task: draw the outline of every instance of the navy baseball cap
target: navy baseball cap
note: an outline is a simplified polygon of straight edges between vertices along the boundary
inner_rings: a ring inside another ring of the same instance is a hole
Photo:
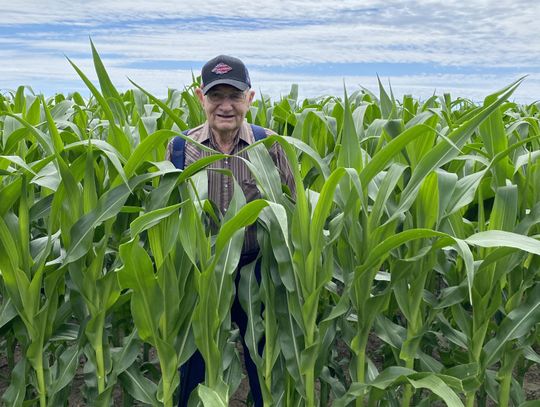
[[[220,55],[208,61],[203,67],[201,75],[202,77],[202,90],[205,95],[212,87],[221,84],[225,84],[230,85],[240,90],[245,91],[251,87],[250,77],[248,71],[243,62],[239,59],[231,56],[224,55]]]

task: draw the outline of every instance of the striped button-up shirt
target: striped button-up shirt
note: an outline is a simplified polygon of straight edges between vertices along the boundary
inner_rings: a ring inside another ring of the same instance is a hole
[[[255,142],[254,134],[250,125],[245,121],[239,130],[230,155],[234,157],[222,159],[214,163],[207,168],[230,170],[243,191],[247,202],[251,201],[260,197],[260,193],[257,187],[253,176],[247,165],[239,157],[248,159],[248,153],[240,150]],[[226,211],[232,198],[234,185],[231,177],[217,171],[208,171],[208,198],[218,206],[222,213]],[[291,170],[284,152],[277,142],[270,147],[269,152],[279,172],[282,183],[286,184],[294,198],[295,194],[295,186]],[[209,125],[206,123],[189,131],[188,136],[207,147],[219,152]],[[255,224],[247,228],[242,252],[243,256],[257,253],[258,247]],[[199,159],[208,156],[213,153],[199,149],[194,143],[185,143],[185,167]],[[166,158],[170,161],[172,153],[172,140],[168,145]],[[267,136],[276,134],[270,130],[265,129]]]

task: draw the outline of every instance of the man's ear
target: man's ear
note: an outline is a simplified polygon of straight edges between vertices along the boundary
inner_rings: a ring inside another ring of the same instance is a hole
[[[248,91],[247,100],[250,105],[254,99],[255,93],[255,91],[251,89]]]
[[[196,87],[195,92],[198,98],[202,105],[204,98],[204,94],[201,88],[197,88]]]

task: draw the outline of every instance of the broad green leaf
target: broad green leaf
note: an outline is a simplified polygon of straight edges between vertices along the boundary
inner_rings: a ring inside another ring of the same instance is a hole
[[[189,126],[184,122],[174,113],[172,109],[160,100],[154,96],[132,81],[130,81],[133,85],[146,95],[168,115],[175,123],[181,131],[186,130]]]
[[[409,382],[417,389],[422,388],[429,390],[440,397],[449,407],[457,406],[455,407],[464,406],[459,396],[439,377],[435,375],[429,375],[418,379],[413,379],[409,378]]]
[[[22,407],[25,399],[26,391],[26,370],[27,364],[26,359],[22,358],[17,364],[11,373],[11,382],[9,386],[5,391],[1,398],[7,405],[14,407]]]
[[[198,395],[202,402],[204,407],[228,407],[227,399],[217,392],[211,388],[204,385],[200,384],[197,388]]]
[[[73,345],[63,351],[59,358],[57,367],[58,373],[54,381],[48,390],[50,396],[55,394],[66,386],[72,382],[79,364],[79,350],[77,345]]]
[[[380,172],[384,169],[389,162],[396,157],[396,156],[407,144],[424,135],[432,129],[423,124],[419,124],[406,130],[387,144],[371,158],[360,173],[360,178],[362,185],[367,186],[370,181]]]
[[[153,266],[150,258],[143,248],[139,246],[138,238],[131,241],[120,245],[120,255],[125,265],[118,272],[118,277],[119,283],[122,288],[129,288],[133,290],[134,294],[131,299],[131,304],[132,316],[140,338],[156,346],[159,335],[158,326],[158,322],[163,310],[163,304],[160,300],[161,296],[157,280],[154,275]]]
[[[131,191],[146,181],[161,175],[167,172],[158,171],[158,172],[151,173],[134,177],[130,180],[128,185],[122,184],[108,191],[101,196],[94,210],[80,218],[72,227],[72,240],[65,259],[66,263],[72,262],[85,255],[91,245],[94,229],[103,222],[117,215],[120,211],[131,193]]]
[[[184,203],[179,203],[181,204],[172,205],[165,208],[158,209],[144,214],[140,216],[131,223],[130,228],[130,233],[132,238],[136,237],[137,235],[146,230],[157,224],[163,219],[167,218],[178,210]]]
[[[264,200],[259,199],[250,202],[245,206],[231,219],[222,226],[216,239],[215,250],[216,255],[221,253],[225,247],[225,246],[234,233],[242,228],[251,224],[257,219],[260,212],[264,207],[268,206],[268,203]]]
[[[95,97],[101,107],[102,108],[111,128],[111,136],[110,142],[120,153],[124,157],[129,157],[131,149],[127,135],[123,133],[121,129],[116,125],[113,113],[106,99],[105,98],[92,83],[84,73],[68,58],[67,59],[72,66]]]
[[[500,91],[492,95],[495,97],[492,103],[484,107],[472,117],[450,133],[446,139],[436,144],[430,152],[423,157],[413,173],[409,182],[403,192],[398,210],[393,214],[396,216],[409,208],[412,203],[419,188],[423,180],[430,172],[454,159],[460,152],[453,147],[452,144],[461,149],[479,125],[512,94],[523,79],[522,78]]]
[[[497,360],[506,343],[512,340],[526,336],[531,330],[540,320],[540,285],[537,284],[528,294],[526,301],[517,308],[511,311],[498,327],[496,335],[493,339],[486,344],[484,349],[486,355],[485,366],[490,366]]]
[[[521,235],[515,233],[497,230],[491,230],[474,234],[463,240],[469,244],[470,244],[482,247],[510,247],[535,254],[540,255],[540,241],[530,237]]]
[[[142,375],[138,368],[133,366],[119,375],[119,379],[123,386],[134,399],[153,406],[157,404],[156,394],[157,392],[157,385],[147,378]]]
[[[339,152],[337,163],[338,166],[348,168],[353,168],[360,171],[364,165],[362,157],[362,153],[360,147],[359,138],[355,127],[351,109],[351,104],[345,91],[344,103],[345,109],[344,108],[343,124],[340,141],[342,147]]]
[[[17,311],[14,307],[10,298],[9,297],[4,299],[1,306],[0,307],[0,328],[7,324],[14,318],[17,316]]]
[[[105,98],[114,100],[118,102],[123,102],[118,92],[111,81],[107,72],[91,39],[90,41],[94,65],[98,78],[102,92]],[[123,122],[126,114],[124,107],[122,103],[118,103],[110,107]],[[116,106],[120,106],[120,109],[115,108]]]

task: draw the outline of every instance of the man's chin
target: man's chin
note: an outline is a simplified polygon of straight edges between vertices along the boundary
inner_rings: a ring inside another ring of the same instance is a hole
[[[234,122],[222,122],[220,123],[216,123],[214,127],[213,125],[214,130],[218,131],[219,132],[228,132],[233,131],[238,129],[240,127]]]

